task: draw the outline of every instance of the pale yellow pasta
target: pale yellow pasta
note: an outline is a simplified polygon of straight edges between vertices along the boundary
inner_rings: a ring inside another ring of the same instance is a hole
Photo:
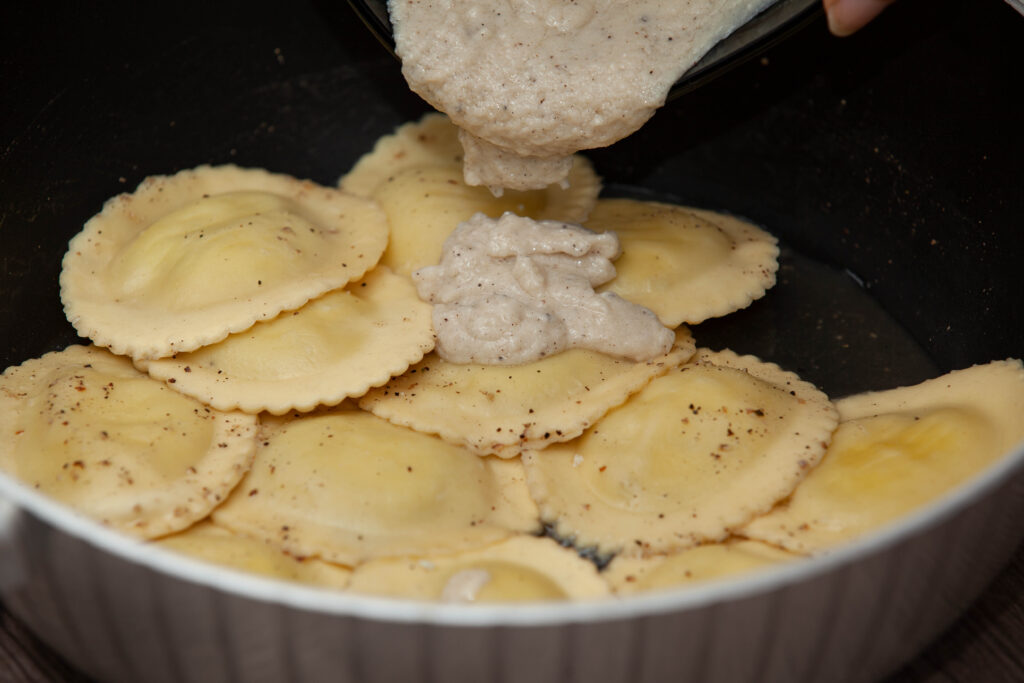
[[[397,174],[409,169],[429,167],[455,169],[460,172],[456,182],[463,188],[456,196],[494,210],[508,210],[535,218],[578,222],[584,220],[593,207],[600,189],[600,181],[588,160],[581,156],[576,156],[565,187],[556,184],[542,190],[530,191],[506,190],[501,198],[496,198],[485,188],[467,186],[461,178],[463,150],[458,138],[458,130],[445,115],[431,111],[419,120],[402,125],[392,134],[384,136],[377,141],[372,151],[362,156],[351,170],[339,180],[340,189],[365,197],[373,197],[381,186],[391,181]]]
[[[584,226],[599,232],[613,231],[618,235],[623,254],[615,263],[617,276],[598,290],[613,292],[630,301],[651,309],[666,326],[673,327],[685,322],[693,324],[742,309],[765,294],[775,283],[779,251],[773,236],[750,223],[725,215],[666,204],[625,199],[604,199],[599,201]]]
[[[203,166],[171,176],[150,176],[132,193],[110,199],[70,243],[61,274],[61,297],[69,320],[81,334],[117,353],[140,358],[159,358],[211,344],[331,290],[359,279],[378,261],[388,239],[387,218],[374,202],[329,188],[258,169]]]
[[[268,540],[297,556],[310,556],[349,565],[377,557],[456,551],[499,541],[517,532],[534,532],[539,526],[536,508],[528,496],[520,462],[485,459],[433,437],[391,424],[364,411],[342,407],[295,418],[266,418],[254,466],[231,499],[213,512],[213,520],[236,531]]]
[[[164,359],[138,362],[152,377],[170,382],[174,388],[219,409],[238,409],[253,413],[265,411],[280,415],[290,410],[308,411],[319,405],[335,405],[347,397],[363,395],[369,387],[379,385],[407,369],[434,346],[430,305],[419,299],[411,282],[381,266],[370,272],[362,281],[309,302],[300,309],[257,324],[214,345]]]
[[[914,386],[831,401],[812,385],[770,363],[728,351],[697,350],[685,326],[747,307],[775,284],[779,253],[776,238],[744,219],[707,210],[631,199],[598,199],[601,182],[587,158],[574,156],[567,183],[540,190],[492,192],[465,184],[459,130],[442,114],[430,113],[382,138],[333,188],[258,169],[207,166],[144,180],[133,193],[112,198],[69,244],[59,282],[68,321],[97,346],[73,346],[8,369],[0,377],[0,471],[115,529],[202,561],[278,579],[372,595],[457,603],[514,603],[607,598],[691,585],[798,560],[865,535],[945,495],[1024,441],[1024,364],[1008,360],[960,371]],[[418,298],[410,274],[440,261],[442,246],[457,225],[480,213],[495,218],[507,213],[616,232],[620,247],[615,277],[599,288],[652,310],[677,336],[668,354],[640,364],[577,348],[519,366],[459,365],[437,357],[430,305]]]
[[[565,188],[555,185],[542,190],[505,192],[501,197],[494,197],[487,188],[465,185],[462,169],[462,151],[455,128],[445,116],[432,112],[419,121],[403,125],[393,134],[380,139],[372,152],[363,156],[351,171],[339,181],[344,190],[375,199],[388,215],[392,236],[381,262],[404,275],[421,267],[435,264],[440,260],[442,243],[459,223],[480,212],[496,219],[507,211],[532,218],[579,222],[586,218],[597,199],[601,184],[588,160],[576,156]]]
[[[1024,441],[1024,368],[1019,360],[995,362],[952,372],[914,386],[853,396],[836,401],[841,419],[825,458],[792,495],[769,514],[756,519],[739,531],[743,536],[768,541],[801,553],[827,550],[882,527],[931,502],[970,479]]]
[[[486,188],[465,186],[459,167],[425,166],[405,169],[396,172],[372,194],[388,216],[392,237],[380,262],[400,273],[408,274],[419,268],[438,263],[442,253],[442,245],[458,224],[478,213],[497,218],[507,211],[532,218],[577,221],[587,214],[581,208],[550,205],[541,190],[521,193],[507,192],[497,199]],[[599,188],[591,170],[585,177],[593,177],[593,200]],[[586,161],[579,161],[577,167],[590,169]]]
[[[504,458],[514,457],[524,448],[537,448],[574,438],[654,378],[683,363],[693,355],[695,346],[687,329],[679,328],[673,349],[663,356],[643,363],[614,358],[594,351],[573,349],[525,365],[505,366],[465,365],[449,363],[432,354],[405,374],[366,394],[359,402],[361,407],[393,422],[439,436],[482,455],[495,454]]]
[[[616,556],[603,571],[603,576],[618,595],[630,595],[649,590],[673,588],[737,575],[795,560],[800,556],[760,542],[738,539],[730,539],[724,542],[705,544],[670,554],[645,557]]]
[[[752,357],[725,352],[698,351],[693,361],[653,380],[624,405],[610,412],[576,440],[522,453],[530,488],[545,521],[579,548],[595,548],[599,554],[643,555],[675,551],[704,542],[724,539],[732,528],[739,526],[787,496],[822,456],[836,422],[836,412],[825,395],[795,375]]]
[[[445,115],[437,112],[429,112],[418,120],[401,125],[392,133],[379,137],[371,151],[363,155],[357,162],[339,181],[339,186],[342,190],[369,198],[378,186],[403,169],[426,166],[445,166],[461,168],[462,158],[462,147],[458,140],[458,130]]]
[[[550,538],[519,535],[493,545],[449,556],[442,555],[374,560],[357,567],[352,576],[350,590],[354,592],[423,600],[440,600],[459,603],[479,603],[577,600],[609,596],[609,586],[598,573],[596,566],[570,549],[561,546]]]
[[[267,542],[239,534],[205,520],[183,531],[156,541],[157,546],[217,565],[278,579],[338,589],[346,588],[352,572],[351,568],[311,558],[300,558],[287,554],[278,547]]]
[[[97,347],[72,346],[6,370],[0,379],[0,468],[39,491],[111,527],[139,537],[154,538],[185,528],[202,518],[227,497],[251,465],[255,447],[257,420],[253,416],[215,411],[134,369],[129,360]]]

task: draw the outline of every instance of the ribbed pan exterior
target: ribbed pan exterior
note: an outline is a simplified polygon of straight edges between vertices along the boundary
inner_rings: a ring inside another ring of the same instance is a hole
[[[946,627],[978,594],[1010,557],[1022,535],[1018,521],[1024,514],[1024,474],[1020,469],[972,504],[896,542],[805,578],[693,607],[621,617],[539,625],[452,626],[422,621],[395,622],[299,607],[272,598],[261,600],[172,576],[101,549],[28,514],[22,515],[12,537],[28,581],[2,597],[10,610],[77,667],[101,681],[163,683],[199,682],[260,683],[331,681],[337,683],[490,681],[536,683],[756,682],[873,681],[893,670]]]

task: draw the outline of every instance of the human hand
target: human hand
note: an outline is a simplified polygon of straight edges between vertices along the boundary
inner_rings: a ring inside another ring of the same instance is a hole
[[[823,0],[823,5],[826,13],[829,29],[833,35],[844,37],[852,34],[867,24],[883,10],[894,1],[892,0]]]

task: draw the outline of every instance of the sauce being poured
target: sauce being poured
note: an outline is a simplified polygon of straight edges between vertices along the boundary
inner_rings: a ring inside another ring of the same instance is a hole
[[[578,150],[606,146],[636,131],[663,104],[672,84],[712,46],[767,5],[769,0],[488,0],[391,0],[389,5],[398,54],[409,86],[435,107],[443,111],[463,130],[460,136],[465,152],[465,179],[470,185],[487,185],[498,194],[502,187],[525,191],[564,181],[572,164],[569,157]]]

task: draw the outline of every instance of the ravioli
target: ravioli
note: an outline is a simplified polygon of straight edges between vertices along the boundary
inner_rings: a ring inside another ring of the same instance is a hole
[[[567,188],[553,186],[546,189],[522,192],[509,191],[497,199],[486,188],[469,186],[464,182],[461,161],[462,150],[457,138],[456,129],[444,115],[427,114],[422,120],[399,127],[393,135],[384,137],[339,183],[344,190],[375,199],[386,211],[393,236],[380,262],[407,276],[420,267],[436,264],[440,259],[444,241],[457,225],[479,212],[495,219],[507,211],[539,220],[557,220],[578,223],[586,218],[597,199],[601,184],[589,162],[584,157],[575,157]]]
[[[387,218],[374,202],[287,176],[233,166],[203,166],[171,176],[151,176],[132,193],[112,198],[69,244],[60,278],[61,296],[67,317],[80,334],[117,353],[138,358],[158,358],[199,348],[301,305],[312,298],[360,278],[379,260],[388,240]]]
[[[917,385],[847,397],[836,402],[841,419],[825,458],[785,503],[739,530],[740,534],[804,553],[828,550],[884,526],[933,501],[967,481],[1024,441],[1024,367],[1019,360],[994,362],[956,371]]]
[[[230,492],[248,470],[255,452],[257,419],[246,414],[218,412],[174,391],[134,369],[129,360],[97,347],[72,346],[6,370],[0,380],[0,468],[39,491],[111,527],[138,537],[153,538],[178,531],[207,516]]]
[[[346,588],[352,572],[350,568],[313,559],[301,559],[287,554],[277,547],[266,542],[235,533],[206,520],[183,531],[156,541],[157,546],[199,559],[214,564],[277,579],[339,589]]]
[[[451,603],[495,603],[590,599],[610,595],[609,586],[598,573],[595,565],[549,538],[520,535],[490,546],[453,555],[385,559],[368,562],[356,568],[351,578],[350,591],[355,592],[422,600],[438,600]]]
[[[452,552],[499,541],[518,532],[535,532],[539,526],[537,510],[529,496],[520,462],[483,458],[433,437],[391,424],[364,411],[343,407],[296,418],[266,418],[255,463],[236,493],[212,514],[214,521],[236,531],[266,540],[299,557],[314,557],[349,565],[377,557]]]
[[[654,378],[685,362],[694,354],[695,345],[687,329],[679,328],[673,348],[663,356],[647,362],[627,361],[589,350],[573,349],[527,364],[515,366],[464,365],[445,362],[433,353],[403,375],[368,393],[358,401],[361,407],[395,423],[433,434],[482,455],[495,454],[504,458],[514,457],[524,448],[540,449],[549,444],[573,439]]]
[[[618,595],[630,595],[645,591],[677,587],[741,574],[800,559],[802,556],[760,542],[741,539],[729,539],[724,542],[701,545],[672,554],[647,557],[630,557],[620,556],[612,559],[602,575]]]
[[[347,397],[363,395],[369,387],[382,384],[422,358],[434,345],[430,305],[418,299],[413,283],[381,266],[346,289],[333,291],[296,310],[262,323],[210,346],[161,360],[141,361],[137,364],[155,378],[172,383],[174,388],[219,409],[238,409],[254,413],[264,410],[279,415],[291,410],[309,411],[319,405],[335,405]]]
[[[762,296],[775,284],[779,251],[774,237],[751,223],[722,214],[661,203],[623,199],[601,199],[583,225],[598,232],[614,231],[619,237],[623,255],[615,262],[617,276],[598,290],[613,292],[627,300],[651,309],[666,326],[674,327],[682,323],[695,324],[709,318],[722,316],[743,308]]]
[[[494,196],[484,188],[466,186],[458,131],[444,115],[430,114],[380,140],[333,189],[261,170],[210,166],[146,179],[134,193],[115,197],[70,243],[61,275],[61,296],[70,322],[99,346],[71,346],[0,374],[0,469],[106,525],[205,561],[290,581],[402,598],[481,603],[584,599],[678,586],[793,560],[853,539],[930,502],[970,478],[1024,439],[1024,368],[1019,360],[974,367],[913,387],[842,399],[838,411],[818,389],[776,366],[730,352],[699,351],[685,326],[746,307],[774,284],[779,250],[773,237],[744,220],[704,210],[631,200],[597,200],[601,183],[587,159],[574,156],[567,186]],[[530,364],[494,366],[448,363],[427,352],[435,345],[430,306],[417,298],[409,275],[440,260],[442,244],[457,225],[478,214],[497,218],[506,212],[616,232],[623,254],[604,290],[650,309],[676,333],[673,349],[650,362],[631,362],[592,351],[570,350]]]
[[[750,356],[700,350],[689,363],[651,381],[626,404],[610,412],[576,440],[522,453],[529,486],[544,519],[561,539],[571,540],[579,549],[592,548],[600,555],[645,555],[675,551],[705,542],[725,539],[731,529],[743,524],[789,494],[823,455],[837,421],[835,408],[824,394],[795,375]]]
[[[383,136],[376,141],[371,152],[364,154],[350,170],[339,179],[339,186],[342,190],[369,198],[380,184],[385,182],[399,170],[425,166],[462,167],[462,149],[458,139],[458,130],[445,115],[437,112],[425,113],[418,121],[408,122],[397,127],[393,133]]]
[[[494,206],[498,215],[507,210],[534,218],[578,222],[584,220],[596,202],[601,184],[590,163],[584,156],[574,156],[566,187],[552,185],[542,190],[520,191],[507,191],[499,198],[482,188],[467,186],[462,179],[463,150],[458,138],[458,130],[445,114],[430,112],[417,121],[400,125],[393,134],[384,136],[375,143],[374,149],[359,159],[352,169],[339,180],[341,190],[370,198],[385,184],[392,182],[395,175],[409,169],[430,167],[456,169],[460,174],[457,183],[462,188],[456,196],[478,202],[487,207]]]

